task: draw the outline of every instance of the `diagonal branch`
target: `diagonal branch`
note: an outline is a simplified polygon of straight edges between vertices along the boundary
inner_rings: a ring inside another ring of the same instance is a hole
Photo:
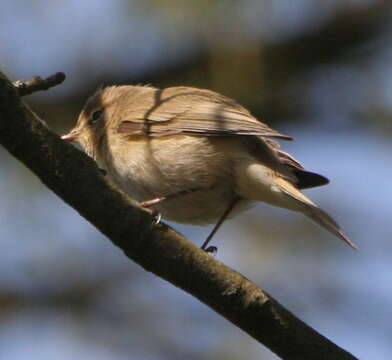
[[[58,136],[47,129],[42,121],[21,102],[16,89],[4,75],[0,73],[0,142],[6,149],[39,177],[43,183],[77,211],[105,235],[131,259],[147,270],[157,275],[194,296],[273,351],[283,359],[353,360],[354,357],[325,338],[293,315],[264,291],[238,273],[214,259],[182,236],[166,225],[154,226],[151,215],[131,204],[127,197],[107,183],[93,160],[72,146],[60,140]]]

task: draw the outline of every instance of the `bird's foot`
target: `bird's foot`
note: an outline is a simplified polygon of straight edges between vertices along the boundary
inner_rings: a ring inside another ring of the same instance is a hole
[[[152,214],[154,222],[155,225],[159,225],[161,221],[162,217],[162,215],[156,210],[152,212]]]
[[[208,248],[204,249],[202,248],[205,252],[212,255],[213,256],[215,256],[217,254],[218,248],[215,246],[209,246]]]
[[[157,210],[150,207],[151,206],[155,204],[160,201],[155,201],[158,199],[152,199],[154,200],[147,201],[140,203],[141,207],[143,207],[146,211],[150,213],[153,218],[154,224],[157,225],[161,222],[162,216]]]

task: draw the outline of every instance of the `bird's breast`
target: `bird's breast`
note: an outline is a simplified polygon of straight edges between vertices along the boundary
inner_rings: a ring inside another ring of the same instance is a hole
[[[154,206],[166,219],[183,223],[205,224],[215,222],[223,213],[235,195],[232,168],[232,160],[220,147],[217,142],[206,137],[176,135],[169,137],[129,140],[121,144],[122,149],[111,149],[105,165],[111,179],[132,198],[138,201],[147,201],[155,198],[166,197],[164,201]]]

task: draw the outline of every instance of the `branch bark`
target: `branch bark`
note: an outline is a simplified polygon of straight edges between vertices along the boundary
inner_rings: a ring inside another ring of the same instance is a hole
[[[296,317],[260,288],[236,272],[213,258],[165,224],[154,225],[151,215],[131,203],[127,197],[107,182],[92,159],[72,146],[66,143],[48,129],[44,124],[20,99],[18,91],[4,75],[0,72],[0,143],[14,156],[23,163],[40,178],[43,183],[90,222],[130,258],[144,268],[194,296],[264,345],[283,359],[349,360],[356,358],[331,342]]]
[[[37,91],[44,90],[48,90],[48,89],[57,85],[61,83],[65,80],[65,73],[59,72],[43,80],[40,76],[35,76],[30,79],[26,81],[20,80],[15,81],[13,84],[17,91],[20,97],[21,96],[29,95]]]

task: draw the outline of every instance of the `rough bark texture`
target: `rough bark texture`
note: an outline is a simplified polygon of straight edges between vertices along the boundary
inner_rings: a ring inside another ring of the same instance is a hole
[[[43,122],[20,101],[18,91],[6,77],[0,73],[0,142],[8,151],[36,174],[45,185],[76,210],[117,246],[121,248],[128,257],[146,269],[191,294],[246,332],[283,359],[322,360],[356,359],[354,357],[328,340],[297,318],[256,285],[212,257],[166,225],[154,225],[150,215],[132,204],[123,194],[107,183],[94,161],[47,129]]]

